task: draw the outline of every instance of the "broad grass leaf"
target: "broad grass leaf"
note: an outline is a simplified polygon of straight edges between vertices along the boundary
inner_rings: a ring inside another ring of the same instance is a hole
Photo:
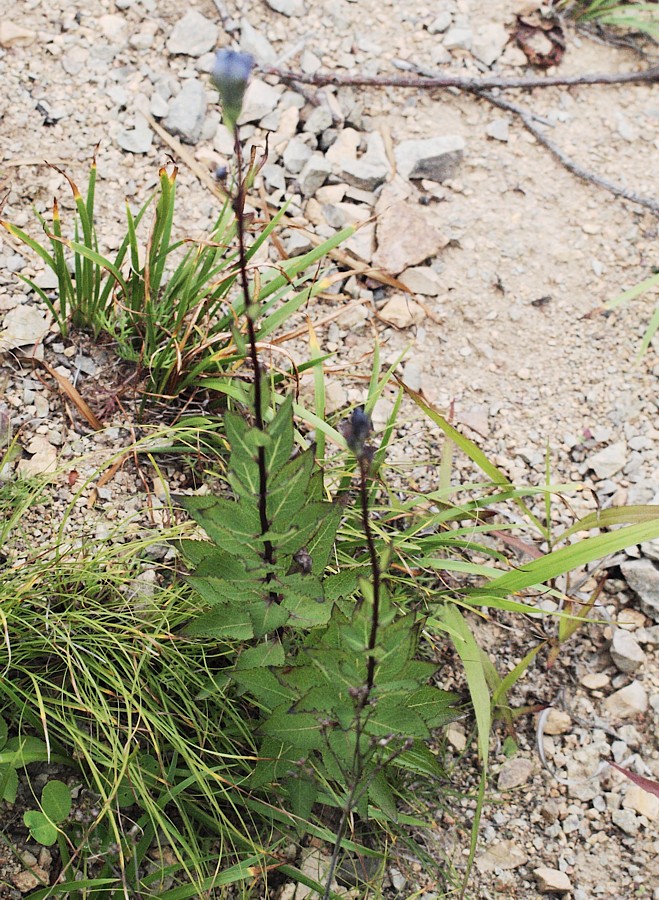
[[[491,701],[482,661],[480,649],[459,609],[453,604],[447,604],[440,613],[441,619],[446,622],[454,645],[463,664],[477,722],[479,751],[484,768],[486,768],[489,752],[489,737],[491,725]]]

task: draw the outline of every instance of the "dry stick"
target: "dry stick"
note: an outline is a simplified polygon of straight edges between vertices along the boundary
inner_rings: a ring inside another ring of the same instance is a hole
[[[638,194],[590,172],[565,154],[535,123],[531,114],[524,108],[482,90],[472,90],[471,93],[486,100],[497,107],[510,112],[518,116],[524,126],[568,171],[583,180],[607,190],[613,194],[649,209],[654,215],[659,216],[659,202],[655,200]]]
[[[294,81],[321,86],[370,86],[377,87],[390,86],[408,88],[455,88],[471,92],[497,88],[503,90],[524,88],[531,89],[538,87],[604,84],[648,83],[659,82],[659,64],[646,70],[619,74],[608,74],[604,73],[569,76],[524,77],[508,79],[504,79],[493,76],[478,78],[450,75],[439,75],[425,77],[388,75],[384,76],[342,75],[331,72],[320,72],[309,74],[280,69],[276,67],[261,67],[261,73],[277,76],[285,81]]]

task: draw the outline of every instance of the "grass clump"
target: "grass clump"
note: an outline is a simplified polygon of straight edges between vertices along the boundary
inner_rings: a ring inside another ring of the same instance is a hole
[[[586,23],[593,23],[642,33],[654,38],[659,37],[659,7],[656,2],[620,2],[620,0],[577,0],[573,3],[568,0],[560,5],[566,7],[576,21]]]

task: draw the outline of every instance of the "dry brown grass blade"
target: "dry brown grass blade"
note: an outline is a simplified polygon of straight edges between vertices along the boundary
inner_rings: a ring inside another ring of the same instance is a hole
[[[45,369],[47,373],[53,377],[57,383],[59,388],[74,405],[82,416],[94,430],[99,431],[103,429],[104,425],[97,417],[69,379],[57,372],[56,370],[43,360],[34,360]]]

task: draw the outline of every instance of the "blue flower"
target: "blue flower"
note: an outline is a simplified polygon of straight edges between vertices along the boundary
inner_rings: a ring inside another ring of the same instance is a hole
[[[254,65],[254,61],[251,55],[230,50],[224,49],[217,52],[211,78],[220,95],[223,111],[224,122],[230,130],[235,132],[236,124],[241,112],[244,95],[248,80]]]

